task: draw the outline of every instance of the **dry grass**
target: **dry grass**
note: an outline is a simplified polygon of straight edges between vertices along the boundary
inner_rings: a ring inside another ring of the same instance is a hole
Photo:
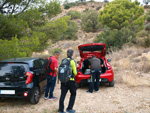
[[[114,70],[115,78],[116,82],[128,84],[126,85],[131,86],[150,86],[150,77],[149,79],[150,71],[150,49],[148,48],[146,49],[142,48],[138,48],[125,46],[122,50],[116,51],[111,52],[108,56],[107,54],[107,58],[111,58],[112,60],[111,64]]]

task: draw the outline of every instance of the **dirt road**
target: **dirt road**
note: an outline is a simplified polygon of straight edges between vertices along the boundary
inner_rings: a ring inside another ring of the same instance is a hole
[[[77,112],[78,113],[150,113],[150,88],[148,87],[128,87],[124,84],[116,83],[114,87],[100,86],[100,88],[99,92],[91,94],[85,92],[88,88],[88,86],[84,86],[84,87],[78,89],[77,92],[76,102],[75,103],[74,108]],[[54,95],[58,97],[55,101],[49,100],[44,100],[43,95],[42,96],[39,103],[36,105],[31,105],[28,101],[24,101],[19,99],[4,99],[0,100],[0,113],[57,113],[59,100],[60,94],[60,84],[57,84],[54,93]],[[65,102],[65,109],[67,106],[70,94],[68,91]]]

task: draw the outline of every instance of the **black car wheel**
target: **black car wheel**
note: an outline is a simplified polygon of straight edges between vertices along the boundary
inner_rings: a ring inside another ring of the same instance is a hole
[[[112,87],[113,87],[115,83],[114,80],[111,82],[109,82],[109,86]]]
[[[35,87],[31,96],[30,101],[32,104],[37,104],[39,102],[40,98],[40,91],[38,87]]]

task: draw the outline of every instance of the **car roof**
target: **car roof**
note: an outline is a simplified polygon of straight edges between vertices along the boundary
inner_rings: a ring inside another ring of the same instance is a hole
[[[37,59],[40,59],[38,58],[33,58],[29,57],[26,57],[22,58],[17,58],[9,59],[1,61],[0,62],[26,62],[27,63]]]

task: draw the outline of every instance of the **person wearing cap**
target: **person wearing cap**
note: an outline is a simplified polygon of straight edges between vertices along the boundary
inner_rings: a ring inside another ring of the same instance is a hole
[[[69,81],[65,83],[61,83],[61,94],[59,102],[59,113],[65,113],[64,110],[64,103],[65,97],[68,91],[69,90],[71,94],[70,97],[69,103],[67,109],[66,108],[66,113],[75,113],[75,109],[74,111],[73,108],[75,101],[76,95],[76,91],[77,89],[75,84],[75,80],[74,76],[78,75],[77,74],[77,70],[75,61],[72,59],[74,51],[72,49],[68,49],[67,52],[67,58],[72,60],[70,60],[70,61],[72,73],[73,73],[73,77],[72,78],[71,77]]]

